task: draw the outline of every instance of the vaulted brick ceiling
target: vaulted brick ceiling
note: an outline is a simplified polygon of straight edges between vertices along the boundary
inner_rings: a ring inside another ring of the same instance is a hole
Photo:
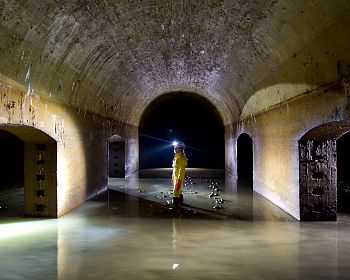
[[[345,48],[349,45],[349,13],[350,1],[306,0],[226,0],[164,0],[160,1],[142,0],[133,1],[121,0],[79,0],[75,1],[53,0],[34,1],[0,0],[0,73],[22,84],[27,94],[37,97],[42,96],[70,105],[129,123],[137,125],[144,108],[160,94],[173,91],[184,91],[198,93],[209,99],[218,109],[225,123],[238,120],[247,101],[257,91],[271,85],[281,83],[309,83],[313,78],[319,84],[334,80],[337,74],[335,60],[344,54],[346,60]],[[323,52],[326,47],[317,45],[317,40],[326,34],[325,41],[329,41],[336,32],[343,39],[335,47],[329,42],[328,54]],[[313,63],[313,57],[323,75],[308,74],[304,68]],[[312,47],[316,53],[307,50]]]

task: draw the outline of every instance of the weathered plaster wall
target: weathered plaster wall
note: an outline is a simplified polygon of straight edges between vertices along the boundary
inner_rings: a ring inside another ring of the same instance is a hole
[[[0,76],[0,125],[16,125],[33,127],[45,133],[57,141],[57,215],[59,216],[77,206],[104,188],[107,182],[107,139],[114,134],[119,134],[125,139],[126,135],[137,134],[137,129],[130,126],[126,126],[90,113],[73,109],[63,105],[41,98],[37,95],[29,93],[22,87],[4,76]],[[138,162],[138,155],[128,151],[129,157],[128,161],[133,163],[129,169],[134,171]],[[132,148],[126,140],[126,150],[135,150],[136,141],[132,141]]]
[[[316,92],[305,94],[289,102],[281,103],[268,111],[248,118],[236,125],[237,132],[235,135],[245,132],[251,135],[253,139],[254,168],[253,173],[253,178],[254,190],[261,194],[273,202],[281,208],[299,220],[299,165],[298,140],[309,130],[319,125],[332,121],[339,121],[349,119],[350,114],[349,107],[349,89],[345,80],[337,83],[327,88],[325,87]]]
[[[350,17],[345,13],[335,20],[329,22],[325,28],[318,34],[311,37],[305,45],[297,50],[284,64],[262,80],[256,88],[254,94],[249,98],[242,111],[241,118],[246,118],[252,115],[263,112],[280,103],[286,102],[300,95],[321,89],[325,86],[334,83],[350,76],[350,54],[349,50],[350,36],[348,29],[350,25]],[[284,40],[279,47],[283,49],[285,42]]]
[[[236,125],[228,125],[226,126],[225,127],[225,190],[229,192],[235,193],[237,190],[237,159],[236,142],[238,137],[237,132]]]
[[[275,84],[274,76],[283,74],[288,82],[308,83],[316,71],[320,73],[314,83],[327,82],[333,64],[328,62],[339,55],[331,48],[348,50],[349,34],[348,30],[350,2],[346,0],[327,1],[281,0],[247,1],[214,0],[202,1],[169,1],[115,1],[84,0],[78,1],[14,1],[0,1],[0,72],[31,90],[39,92],[45,97],[62,103],[116,119],[121,122],[137,125],[143,110],[151,101],[164,93],[178,90],[198,93],[210,100],[218,109],[226,125],[238,120],[248,99],[258,91]],[[291,61],[305,64],[306,76]],[[308,45],[311,51],[306,57],[298,54]],[[313,44],[318,37],[323,38],[321,44]],[[280,98],[270,98],[268,106]],[[324,53],[324,45],[331,47]],[[329,29],[331,36],[324,36]],[[318,59],[319,54],[326,59]]]

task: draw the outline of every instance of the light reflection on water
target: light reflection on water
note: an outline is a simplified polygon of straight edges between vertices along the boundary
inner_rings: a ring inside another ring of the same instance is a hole
[[[322,279],[346,279],[350,271],[348,261],[350,251],[349,224],[344,222],[302,223],[291,220],[274,220],[273,213],[267,219],[249,220],[228,218],[218,219],[203,215],[196,215],[167,212],[147,201],[123,195],[116,195],[114,204],[108,208],[105,195],[90,201],[58,219],[17,219],[0,224],[0,279]],[[249,203],[240,202],[245,206]]]

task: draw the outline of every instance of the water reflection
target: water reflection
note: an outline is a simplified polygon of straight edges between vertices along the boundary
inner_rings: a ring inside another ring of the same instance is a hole
[[[107,195],[91,200],[58,220],[18,219],[0,225],[0,272],[1,279],[121,279],[219,279],[300,279],[329,279],[346,278],[349,272],[348,259],[350,248],[349,236],[350,224],[341,222],[319,223],[301,223],[294,221],[248,221],[244,220],[207,218],[202,215],[198,218],[181,213],[165,215],[162,208],[151,207],[152,202],[140,199],[131,201],[115,197],[112,209],[106,205]],[[129,212],[130,207],[136,204],[139,210],[138,214]],[[149,208],[153,209],[151,214]]]
[[[167,197],[160,201],[159,194],[159,187],[165,181],[157,180],[150,185],[141,180],[134,193],[129,190],[109,193],[110,205],[106,192],[58,219],[37,219],[9,218],[0,222],[0,279],[247,279],[346,279],[349,274],[348,258],[350,251],[349,222],[299,223],[261,197],[253,193],[250,185],[238,184],[237,195],[233,200],[223,204],[225,209],[218,211],[211,208],[216,199],[198,193],[199,199],[193,194],[193,202],[196,208],[183,207],[180,211],[171,210],[166,203]],[[133,195],[143,188],[151,199]],[[191,190],[186,190],[189,198]]]

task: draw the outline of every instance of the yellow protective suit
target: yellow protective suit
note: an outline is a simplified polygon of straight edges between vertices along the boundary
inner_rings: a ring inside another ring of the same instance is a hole
[[[184,153],[178,152],[180,153],[175,153],[172,165],[173,169],[172,179],[173,189],[174,187],[173,197],[179,198],[181,196],[182,192],[182,186],[184,181],[185,175],[185,169],[187,165],[187,158]]]

